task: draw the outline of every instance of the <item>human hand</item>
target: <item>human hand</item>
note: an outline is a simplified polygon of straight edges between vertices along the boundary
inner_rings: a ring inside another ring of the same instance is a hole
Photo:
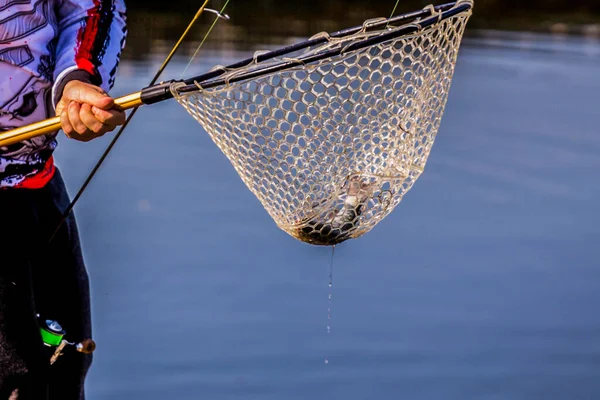
[[[115,105],[114,100],[110,97],[99,87],[80,81],[74,80],[67,83],[64,88],[62,97],[56,107],[56,115],[60,116],[61,126],[67,137],[81,141],[89,141],[115,129],[117,125],[122,125],[125,121],[125,112],[119,106]]]

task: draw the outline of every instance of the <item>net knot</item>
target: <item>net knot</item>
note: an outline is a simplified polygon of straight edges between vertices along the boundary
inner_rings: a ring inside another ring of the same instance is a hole
[[[315,40],[324,38],[328,41],[332,40],[331,39],[331,37],[328,32],[320,32],[310,37],[309,40]]]
[[[362,29],[361,32],[366,32],[368,28],[369,28],[381,22],[389,20],[387,18],[379,17],[380,18],[376,18],[365,20],[362,25]]]
[[[306,66],[306,64],[302,59],[298,58],[293,58],[285,57],[280,60],[288,62],[293,63],[299,66]]]
[[[197,87],[200,92],[202,92],[204,90],[202,86],[195,80],[194,79],[194,83],[196,87]]]
[[[269,53],[267,50],[257,50],[259,51],[255,51],[253,55],[253,62],[254,64],[258,64],[259,63],[258,58],[262,55]]]
[[[178,81],[174,81],[169,87],[169,89],[174,99],[178,100],[181,97],[178,91],[179,88],[186,86],[184,82]]]
[[[467,5],[473,6],[474,3],[473,0],[458,0],[457,4],[455,5],[459,6],[465,4],[469,4]]]
[[[216,65],[210,69],[209,72],[213,72],[218,70],[220,71],[227,72],[229,69],[226,67],[222,65]]]
[[[428,11],[431,13],[430,17],[437,16],[438,24],[443,18],[443,14],[441,10],[437,11],[436,11],[435,7],[431,4],[430,4],[423,8]]]

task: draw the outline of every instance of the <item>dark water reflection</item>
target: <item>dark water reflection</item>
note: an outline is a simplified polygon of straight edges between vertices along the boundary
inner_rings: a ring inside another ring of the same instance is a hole
[[[564,47],[549,37],[529,37],[527,47],[493,33],[494,38],[471,40],[463,46],[446,112],[425,173],[393,213],[365,237],[345,243],[335,251],[332,333],[326,344],[329,250],[300,243],[279,231],[221,153],[192,118],[173,101],[142,108],[77,208],[93,289],[94,327],[98,348],[88,385],[89,399],[412,399],[597,399],[600,395],[600,217],[599,210],[600,138],[598,124],[600,62],[598,42],[575,39]],[[61,141],[57,157],[72,192],[77,188],[108,141],[107,137],[88,144]],[[133,92],[146,85],[164,55],[154,53],[144,62],[124,61],[113,94]],[[203,52],[189,72],[199,72],[249,55],[226,44]],[[178,78],[188,61],[179,57],[164,75]]]
[[[400,15],[418,10],[430,4],[443,4],[451,1],[403,0],[395,6],[396,0],[374,0],[366,2],[361,0],[311,0],[296,2],[286,2],[270,0],[247,1],[237,0],[231,2],[224,10],[231,17],[228,21],[220,20],[206,42],[205,48],[231,48],[242,51],[255,49],[259,45],[276,44],[299,37],[307,37],[322,31],[331,32],[362,24],[367,19]],[[475,29],[509,29],[515,31],[562,31],[580,34],[596,39],[600,38],[600,7],[585,0],[555,0],[546,3],[539,0],[524,2],[513,0],[476,0],[473,15],[470,20],[468,35],[475,35]],[[170,2],[152,3],[128,0],[128,44],[124,54],[127,59],[144,60],[164,47],[168,50],[177,40],[188,24],[200,5],[197,1],[174,0]],[[197,20],[181,52],[191,55],[215,19],[215,14],[206,13]],[[225,4],[225,0],[214,0],[208,6],[220,11]]]

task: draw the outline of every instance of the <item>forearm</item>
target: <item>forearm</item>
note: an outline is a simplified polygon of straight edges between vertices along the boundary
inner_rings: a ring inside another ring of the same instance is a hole
[[[85,0],[81,1],[69,0],[64,0],[59,2],[56,10],[59,29],[58,39],[56,47],[56,64],[54,76],[53,97],[53,104],[57,103],[60,99],[65,86],[69,81],[76,80],[96,85],[108,92],[113,85],[122,50],[125,44],[126,34],[125,6],[122,0]]]

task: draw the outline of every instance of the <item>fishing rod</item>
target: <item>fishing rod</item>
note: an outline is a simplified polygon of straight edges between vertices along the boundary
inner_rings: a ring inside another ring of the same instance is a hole
[[[105,150],[64,212],[61,220],[49,239],[48,244],[52,241],[66,220],[80,198],[114,146],[137,111],[140,104],[130,101],[132,95],[128,95],[120,98],[114,103],[120,106],[125,110],[133,108],[132,112],[128,115],[124,123],[117,132]],[[192,27],[206,9],[216,14],[217,18],[215,22],[220,18],[227,19],[231,19],[223,12],[229,0],[225,4],[221,11],[218,11],[205,8],[210,0],[206,0],[199,9],[154,76],[151,81],[149,87],[152,87],[158,79],[178,49]],[[22,140],[41,135],[54,132],[60,128],[60,117],[54,117],[41,122],[33,125],[37,127],[39,123],[43,126],[29,131],[26,126],[21,128],[17,128],[17,131],[24,128],[24,135],[27,136]],[[205,38],[209,35],[212,28],[205,34]],[[0,146],[4,144],[0,137]],[[5,134],[9,134],[15,131],[9,131]],[[55,125],[58,119],[58,127]],[[13,136],[10,140],[16,140]]]
[[[115,99],[115,104],[125,110],[132,109],[137,110],[139,106],[152,104],[173,98],[170,86],[174,83],[182,84],[177,89],[179,93],[186,93],[198,91],[200,85],[202,90],[221,86],[316,62],[348,52],[366,48],[375,44],[406,35],[414,34],[436,24],[441,20],[445,20],[472,8],[472,0],[459,0],[459,1],[431,7],[390,18],[367,21],[362,25],[323,35],[317,35],[311,39],[282,48],[257,55],[227,66],[215,69],[199,76],[183,80],[171,80],[155,84],[158,74],[150,85],[140,91],[123,96]],[[332,39],[341,39],[359,32],[379,28],[386,28],[390,31],[355,42],[346,47],[342,46],[329,50],[325,50],[315,54],[310,54],[297,59],[288,59],[275,64],[257,68],[229,79],[217,79],[228,71],[283,56],[307,48],[325,43]],[[61,128],[60,117],[54,117],[32,124],[23,126],[0,134],[0,146],[5,146],[46,134],[54,133]],[[417,21],[393,30],[389,29],[389,24],[397,24],[416,19]],[[117,135],[118,137],[128,122],[128,118]],[[163,64],[160,73],[165,68]]]

